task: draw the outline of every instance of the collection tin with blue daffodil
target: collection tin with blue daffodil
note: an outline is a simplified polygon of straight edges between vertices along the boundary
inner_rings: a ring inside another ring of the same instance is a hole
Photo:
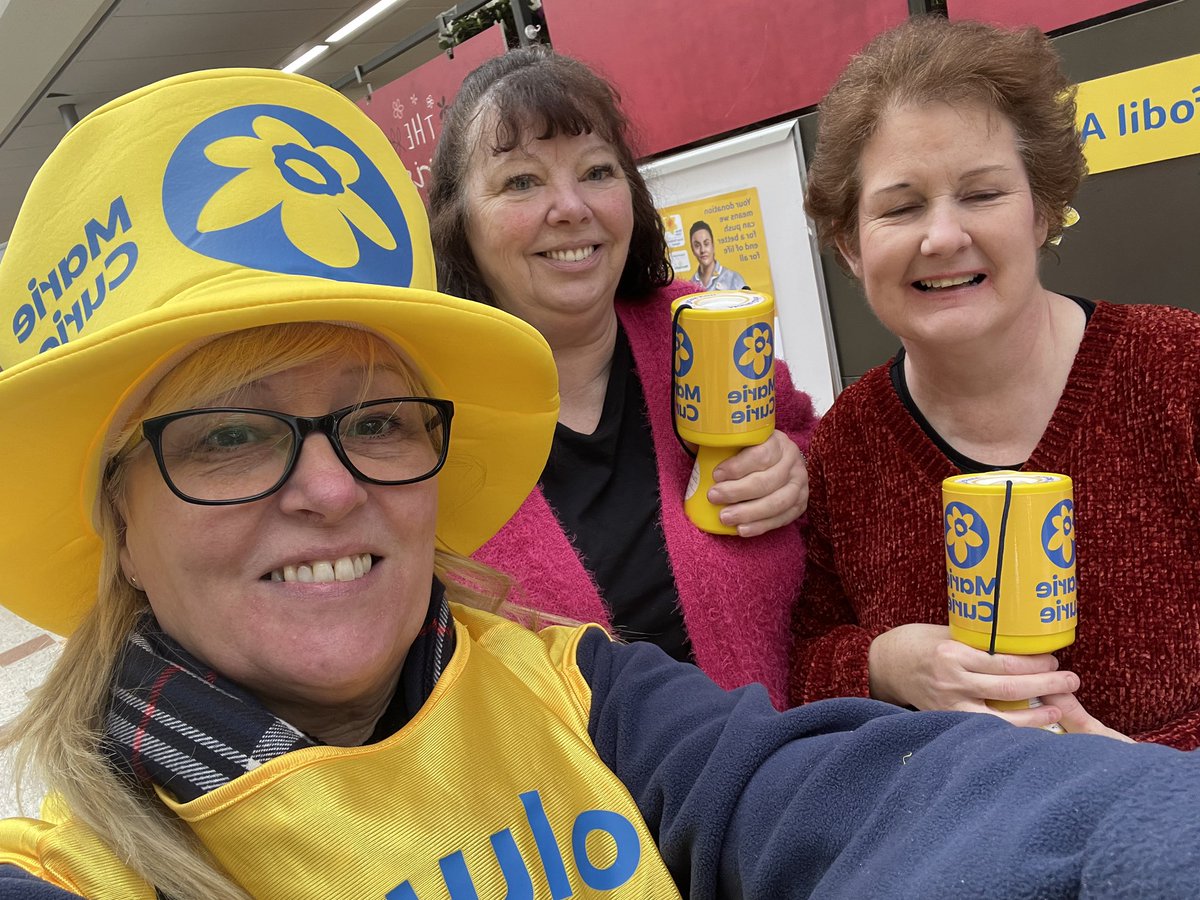
[[[1074,642],[1078,614],[1073,493],[1071,478],[1061,474],[1019,471],[997,471],[949,477],[942,484],[949,628],[953,638],[974,647],[998,653],[1033,654],[1053,652]]]

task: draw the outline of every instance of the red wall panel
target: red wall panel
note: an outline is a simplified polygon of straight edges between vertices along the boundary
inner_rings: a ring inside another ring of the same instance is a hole
[[[622,93],[625,109],[639,133],[638,152],[650,155],[817,103],[851,55],[874,35],[908,16],[908,0],[857,0],[835,3],[824,0],[602,0],[599,4],[582,0],[544,0],[543,7],[554,48],[583,60],[609,78]]]
[[[1136,5],[1128,0],[1057,0],[1051,3],[1044,0],[948,0],[948,11],[951,18],[972,19],[1010,26],[1036,25],[1044,31],[1050,31]]]
[[[424,200],[428,202],[429,167],[437,137],[440,133],[443,108],[451,102],[465,77],[485,60],[505,53],[506,46],[500,28],[492,27],[455,48],[454,59],[441,55],[374,92],[369,102],[361,100],[360,105],[386,135],[405,165]]]

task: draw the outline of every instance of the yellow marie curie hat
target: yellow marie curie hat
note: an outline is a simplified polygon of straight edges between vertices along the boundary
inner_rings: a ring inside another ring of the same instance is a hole
[[[453,400],[456,412],[447,462],[439,477],[438,542],[467,555],[488,539],[521,504],[539,476],[548,452],[558,409],[556,370],[549,349],[534,328],[490,306],[438,294],[425,209],[402,164],[384,135],[352,101],[317,81],[272,70],[207,70],[168,79],[112,101],[74,125],[41,169],[25,200],[0,266],[0,562],[7,574],[0,603],[39,626],[64,634],[71,632],[96,595],[101,547],[94,523],[105,439],[124,408],[188,348],[223,333],[284,322],[334,322],[370,329],[410,357],[433,394]]]

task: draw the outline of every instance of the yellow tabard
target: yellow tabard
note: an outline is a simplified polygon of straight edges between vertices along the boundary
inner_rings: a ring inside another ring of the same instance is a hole
[[[388,739],[363,748],[315,747],[286,754],[188,804],[163,800],[185,820],[231,875],[255,898],[286,900],[345,900],[351,898],[430,900],[609,898],[679,898],[678,892],[627,789],[599,759],[587,733],[591,694],[575,663],[575,649],[584,629],[550,628],[536,634],[497,617],[455,605],[458,649],[429,699],[412,721]],[[67,819],[58,823],[12,820],[0,823],[0,862],[11,862],[47,880],[95,900],[153,898],[153,892],[126,870],[86,828]]]

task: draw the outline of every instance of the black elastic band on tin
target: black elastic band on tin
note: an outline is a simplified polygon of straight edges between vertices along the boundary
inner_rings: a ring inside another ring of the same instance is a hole
[[[671,392],[670,403],[671,417],[674,433],[680,445],[691,458],[696,458],[697,454],[680,435],[678,428],[678,419],[675,413],[675,405],[677,401],[676,358],[678,348],[675,347],[675,336],[681,314],[684,310],[693,308],[690,304],[681,303],[676,309],[673,315],[671,332],[672,336],[671,371]]]
[[[998,623],[1000,615],[1001,583],[1006,533],[1012,497],[1013,484],[1012,480],[1006,480],[1005,498],[999,530],[995,581],[994,604],[989,648],[988,653],[994,655],[997,637]]]

